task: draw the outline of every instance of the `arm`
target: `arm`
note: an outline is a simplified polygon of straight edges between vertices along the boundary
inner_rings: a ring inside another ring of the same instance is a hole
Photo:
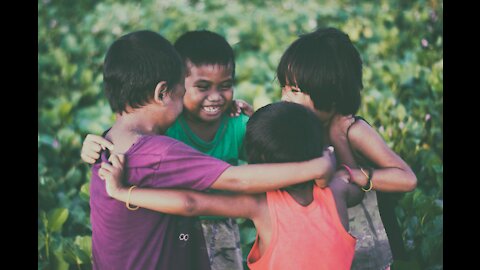
[[[348,183],[344,178],[341,171],[338,171],[332,179],[329,187],[333,194],[340,220],[345,229],[348,231],[349,227],[348,208],[356,205],[360,203],[364,196],[364,192],[360,188],[360,187],[352,183]]]
[[[323,188],[327,187],[331,179],[331,177],[334,172],[333,170],[332,172],[333,173],[323,176],[325,177],[315,179],[315,185],[316,185],[321,188]],[[336,159],[334,154],[334,147],[332,146],[330,146],[326,149],[330,151],[331,157],[333,159],[333,163],[332,167],[334,171],[335,170],[336,166]]]
[[[348,208],[352,207],[358,204],[363,200],[365,192],[362,191],[359,186],[354,183],[349,182],[349,174],[343,169],[336,172],[331,181],[330,187],[332,190],[339,190],[341,196],[345,201]]]
[[[134,205],[163,213],[186,216],[213,215],[232,217],[240,217],[252,219],[257,213],[258,205],[258,201],[261,195],[254,196],[250,195],[226,195],[208,194],[189,190],[171,189],[135,188],[131,190],[129,195],[129,187],[123,186],[121,180],[123,176],[124,159],[123,155],[111,155],[110,160],[112,164],[103,163],[99,171],[99,176],[105,181],[107,193],[115,199],[125,202],[128,200],[130,205]]]
[[[85,139],[82,146],[81,153],[81,159],[85,162],[89,163],[90,164],[94,164],[99,157],[100,157],[100,153],[102,149],[109,148],[112,152],[113,148],[113,144],[111,142],[100,136],[91,134],[88,134]]]
[[[211,188],[216,189],[225,190],[248,193],[258,193],[277,189],[307,181],[314,179],[329,179],[335,168],[335,160],[332,153],[328,150],[325,150],[322,157],[302,162],[279,163],[273,164],[256,164],[237,166],[232,166],[225,170],[212,185]]]
[[[405,192],[413,190],[417,184],[417,178],[406,162],[390,149],[378,133],[369,125],[363,121],[356,121],[350,129],[349,137],[352,148],[358,151],[368,159],[380,168],[375,170],[372,178],[373,189],[381,191],[392,192]],[[367,185],[367,179],[359,169],[352,169],[353,176],[352,180],[360,186]]]

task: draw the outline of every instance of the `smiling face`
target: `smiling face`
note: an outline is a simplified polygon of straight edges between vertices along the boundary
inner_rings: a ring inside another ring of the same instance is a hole
[[[186,117],[196,121],[209,122],[219,121],[222,115],[229,107],[232,101],[233,95],[233,85],[232,68],[227,66],[215,65],[206,65],[196,66],[190,63],[186,63],[189,70],[189,74],[185,79],[185,86],[186,92],[183,101]]]

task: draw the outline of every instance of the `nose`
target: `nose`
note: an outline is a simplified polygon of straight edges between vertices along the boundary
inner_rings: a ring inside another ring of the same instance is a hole
[[[214,91],[214,92],[208,95],[207,100],[213,102],[217,101],[221,101],[222,99],[222,97],[218,92]]]

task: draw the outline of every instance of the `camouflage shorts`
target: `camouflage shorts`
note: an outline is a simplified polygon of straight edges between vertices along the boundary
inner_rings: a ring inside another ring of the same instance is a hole
[[[240,240],[239,227],[234,219],[228,218],[229,219],[213,220],[201,220],[202,227],[210,262],[211,268],[213,270],[243,270],[242,261],[242,255],[240,245]]]
[[[380,270],[387,269],[393,261],[391,249],[389,243],[385,229],[379,213],[377,199],[375,191],[366,192],[364,198],[361,204],[348,209],[349,219],[350,233],[357,238],[357,241],[354,258],[351,269],[358,270]]]

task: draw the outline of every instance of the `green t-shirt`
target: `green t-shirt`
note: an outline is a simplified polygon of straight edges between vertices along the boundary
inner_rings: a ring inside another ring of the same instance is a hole
[[[249,117],[243,114],[237,117],[230,117],[224,114],[221,119],[221,121],[217,131],[212,141],[207,142],[197,136],[188,126],[182,113],[168,130],[167,129],[166,135],[177,140],[181,141],[205,154],[222,160],[232,165],[237,165],[240,163],[246,163],[245,152],[243,142],[246,130],[246,125],[248,121]],[[223,217],[215,216],[201,216],[200,219],[216,220],[223,219]],[[226,193],[228,192],[211,190],[208,192],[219,193]]]
[[[246,124],[249,118],[249,117],[243,114],[237,117],[230,117],[224,114],[221,119],[219,127],[212,141],[207,142],[198,137],[188,126],[182,113],[168,130],[165,135],[183,142],[188,145],[206,154],[222,160],[232,165],[238,165],[240,160],[245,160],[245,154],[243,144],[243,142],[246,130]]]

